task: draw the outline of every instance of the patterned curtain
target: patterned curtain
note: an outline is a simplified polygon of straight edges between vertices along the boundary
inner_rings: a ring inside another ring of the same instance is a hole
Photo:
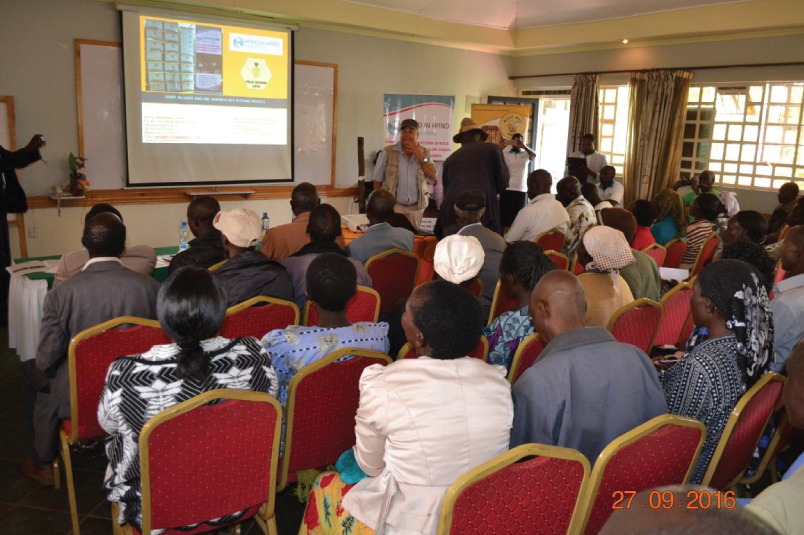
[[[581,139],[584,134],[591,133],[597,137],[599,120],[599,74],[578,74],[575,78],[571,93],[571,100],[567,152],[567,156],[580,149]]]
[[[651,199],[662,190],[670,186],[677,179],[679,171],[685,112],[692,72],[679,70],[656,71],[631,73],[629,83],[629,105],[626,154],[624,174],[626,205],[636,199]]]

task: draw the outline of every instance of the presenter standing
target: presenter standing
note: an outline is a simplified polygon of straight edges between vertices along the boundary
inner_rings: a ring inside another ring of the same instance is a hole
[[[510,228],[518,213],[527,203],[527,190],[528,164],[535,159],[536,152],[525,145],[523,135],[518,132],[511,137],[510,141],[502,139],[501,146],[510,177],[509,187],[500,194],[501,226],[505,228]]]
[[[576,177],[583,183],[590,181],[599,185],[599,175],[602,169],[608,165],[605,155],[598,153],[595,145],[596,139],[594,134],[589,133],[582,136],[581,150],[573,152],[569,158],[584,158],[587,162],[586,167],[582,170],[586,179],[580,176]]]

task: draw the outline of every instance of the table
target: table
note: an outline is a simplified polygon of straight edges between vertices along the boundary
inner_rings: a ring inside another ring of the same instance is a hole
[[[15,349],[22,362],[34,359],[39,340],[44,299],[55,278],[55,273],[35,272],[23,275],[13,275],[10,282],[8,310],[8,326],[9,348]],[[34,261],[58,261],[62,255],[47,256],[17,259],[13,260],[15,264]],[[155,248],[158,258],[175,254],[179,251],[177,246]],[[164,265],[155,269],[153,277],[161,283],[168,277],[168,267]]]

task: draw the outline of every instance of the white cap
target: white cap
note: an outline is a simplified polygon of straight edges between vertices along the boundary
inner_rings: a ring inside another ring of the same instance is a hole
[[[215,217],[213,221],[214,227],[222,232],[223,235],[234,245],[243,248],[247,248],[256,245],[262,234],[262,225],[259,215],[251,210],[238,208],[230,211],[220,211]]]
[[[482,267],[485,259],[485,253],[480,243],[475,237],[458,235],[451,235],[439,241],[436,247],[434,257],[434,270],[445,280],[457,284],[476,278]]]

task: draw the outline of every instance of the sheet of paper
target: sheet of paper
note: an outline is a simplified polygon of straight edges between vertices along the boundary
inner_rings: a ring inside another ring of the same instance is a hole
[[[660,270],[660,275],[662,280],[673,281],[685,281],[689,279],[690,274],[689,270],[683,269],[672,268],[662,267]]]

